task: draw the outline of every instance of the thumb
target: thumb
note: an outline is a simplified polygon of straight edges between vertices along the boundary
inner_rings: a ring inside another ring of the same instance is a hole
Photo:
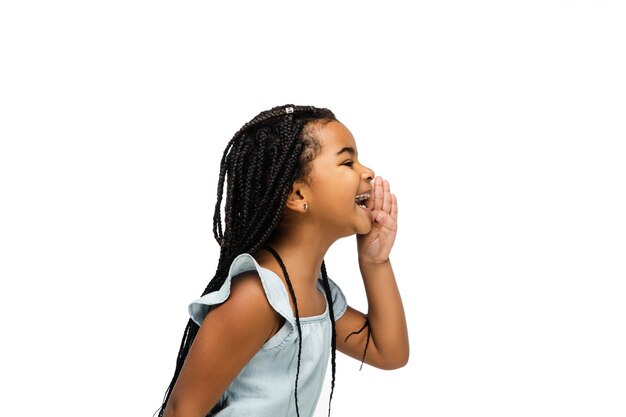
[[[380,224],[384,219],[385,213],[382,211],[376,210],[378,211],[372,211],[371,214],[371,219],[374,224]]]

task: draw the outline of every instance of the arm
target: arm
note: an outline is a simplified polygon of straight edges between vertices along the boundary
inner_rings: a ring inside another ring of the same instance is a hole
[[[378,176],[373,183],[373,198],[368,200],[367,207],[371,210],[372,220],[372,230],[367,234],[357,236],[360,270],[363,280],[368,302],[368,313],[367,317],[362,313],[349,307],[346,312],[336,323],[337,339],[337,349],[356,359],[361,359],[366,345],[368,336],[366,331],[348,336],[362,327],[368,319],[371,338],[365,358],[365,363],[384,369],[394,369],[404,366],[409,360],[409,344],[407,326],[402,302],[389,257],[396,236],[398,211],[396,196],[390,193],[389,183]]]
[[[358,334],[349,335],[362,327],[368,319],[371,336],[365,357],[365,363],[378,368],[387,370],[400,368],[408,362],[409,354],[409,344],[407,326],[401,298],[394,276],[390,261],[379,264],[368,264],[360,262],[361,270],[368,302],[368,316],[350,307],[346,311],[336,323],[337,349],[346,354],[358,360],[362,359],[368,336],[366,329]]]
[[[233,279],[229,297],[225,302],[211,309],[203,321],[191,347],[164,412],[164,417],[204,417],[211,410],[230,383],[267,340],[277,331],[281,324],[281,319],[268,302],[257,271],[248,271]]]

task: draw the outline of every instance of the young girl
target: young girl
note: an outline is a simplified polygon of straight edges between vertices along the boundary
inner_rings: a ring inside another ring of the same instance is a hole
[[[184,333],[173,378],[167,390],[159,415],[166,417],[242,416],[273,417],[312,416],[321,392],[329,357],[333,365],[329,410],[335,383],[335,350],[382,369],[395,369],[406,365],[409,355],[408,333],[402,304],[389,258],[397,231],[397,201],[387,182],[359,162],[357,147],[351,133],[329,110],[306,106],[286,105],[263,112],[242,127],[227,145],[221,163],[213,231],[220,248],[217,271],[200,298],[189,306],[190,318]],[[330,246],[340,238],[356,234],[359,265],[368,301],[368,315],[349,307],[340,288],[328,277],[323,258]],[[222,193],[227,175],[224,227],[221,218]]]

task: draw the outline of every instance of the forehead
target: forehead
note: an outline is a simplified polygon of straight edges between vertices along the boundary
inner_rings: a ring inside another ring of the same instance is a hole
[[[341,155],[345,156],[351,154],[348,152],[342,152],[342,150],[351,149],[357,152],[356,143],[352,134],[343,124],[337,121],[332,121],[322,126],[317,133],[317,138],[323,148],[320,156],[323,155],[326,157],[338,157]]]

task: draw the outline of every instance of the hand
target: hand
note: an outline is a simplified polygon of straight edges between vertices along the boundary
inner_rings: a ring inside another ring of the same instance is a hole
[[[380,177],[376,177],[373,184],[372,197],[367,200],[366,207],[371,210],[372,228],[368,234],[361,235],[357,235],[357,244],[359,261],[378,263],[384,262],[388,260],[390,252],[395,240],[397,229],[397,218],[398,214],[397,199],[395,195],[390,193],[390,189],[389,182]]]

